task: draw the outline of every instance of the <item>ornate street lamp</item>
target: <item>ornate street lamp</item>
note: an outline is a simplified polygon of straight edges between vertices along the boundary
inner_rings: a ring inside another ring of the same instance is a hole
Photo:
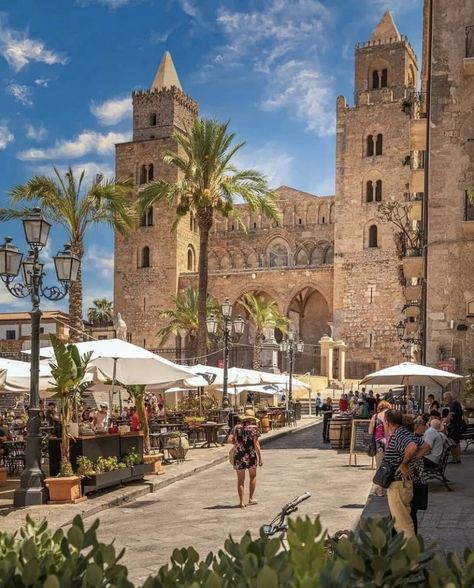
[[[39,261],[39,253],[47,243],[51,225],[42,217],[40,209],[33,209],[32,213],[22,221],[26,239],[30,248],[29,255],[22,264],[23,255],[12,243],[11,238],[6,238],[4,244],[0,246],[0,277],[11,294],[18,298],[30,297],[32,302],[31,319],[31,379],[25,457],[25,467],[20,478],[20,486],[14,491],[14,507],[44,504],[47,499],[47,490],[44,484],[44,475],[41,469],[41,448],[39,390],[40,324],[42,312],[40,308],[40,297],[58,301],[66,296],[72,283],[76,280],[80,264],[79,257],[70,251],[69,244],[54,257],[57,277],[63,288],[43,285],[43,270],[44,264]],[[23,283],[13,283],[20,271],[21,267]]]
[[[281,341],[280,346],[280,351],[287,354],[287,360],[289,376],[288,393],[288,404],[291,410],[292,402],[292,381],[294,365],[294,359],[295,353],[303,353],[304,349],[304,342],[300,339],[295,341],[295,336],[294,331],[290,330],[287,334],[286,338]]]
[[[243,334],[245,327],[245,320],[239,315],[236,319],[232,319],[232,314],[233,306],[228,297],[225,299],[221,306],[221,311],[223,319],[223,341],[224,345],[223,390],[222,406],[223,410],[229,410],[228,383],[229,351],[233,333],[237,339]],[[217,335],[219,321],[214,315],[210,315],[206,320],[207,330],[210,335]]]

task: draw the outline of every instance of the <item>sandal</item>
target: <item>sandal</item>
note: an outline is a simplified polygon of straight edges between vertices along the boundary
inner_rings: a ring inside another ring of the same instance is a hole
[[[248,504],[250,505],[254,505],[258,504],[258,501],[254,499],[249,499],[249,500]]]
[[[239,507],[243,509],[244,508],[246,508],[246,505],[244,504],[240,504]]]

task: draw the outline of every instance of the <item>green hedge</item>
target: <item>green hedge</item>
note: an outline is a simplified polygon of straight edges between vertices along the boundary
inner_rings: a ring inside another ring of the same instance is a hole
[[[247,532],[239,542],[229,538],[217,554],[210,553],[203,561],[193,548],[174,550],[171,561],[145,582],[142,588],[280,588],[335,588],[429,586],[436,588],[466,588],[474,586],[474,552],[467,550],[462,559],[452,553],[445,558],[435,556],[432,548],[425,549],[421,538],[414,538],[405,543],[400,535],[392,538],[390,522],[380,519],[372,519],[365,523],[357,536],[351,533],[336,541],[327,538],[318,520],[305,519],[289,520],[287,549],[283,549],[280,538],[268,538],[262,532],[256,540]],[[96,588],[100,587],[133,588],[126,568],[119,563],[124,551],[117,553],[114,546],[98,542],[96,534],[98,520],[87,531],[78,515],[67,532],[49,530],[45,521],[37,525],[28,517],[24,528],[15,534],[0,533],[0,586],[10,588]]]

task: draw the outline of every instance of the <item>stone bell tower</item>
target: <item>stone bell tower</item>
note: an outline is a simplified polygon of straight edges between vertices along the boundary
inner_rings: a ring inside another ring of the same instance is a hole
[[[129,338],[133,343],[149,348],[158,347],[157,331],[162,325],[159,316],[160,311],[173,307],[172,298],[177,293],[179,273],[196,270],[199,242],[195,219],[184,217],[173,232],[172,227],[175,217],[175,208],[163,203],[150,208],[139,222],[139,226],[135,231],[124,236],[117,233],[115,237],[114,302],[116,312],[120,312],[127,325]],[[170,54],[166,51],[149,90],[133,92],[133,141],[116,145],[116,177],[123,180],[128,179],[133,182],[134,197],[152,182],[162,178],[173,183],[179,179],[178,170],[162,161],[166,151],[177,151],[177,143],[174,136],[177,129],[184,129],[198,113],[198,104],[183,92]],[[174,348],[174,341],[170,341],[169,345]]]
[[[404,202],[408,199],[410,166],[405,164],[410,153],[409,126],[410,120],[403,110],[403,100],[417,89],[417,58],[407,38],[400,35],[390,12],[386,12],[368,41],[355,47],[355,106],[349,106],[344,96],[338,96],[337,103],[335,245],[334,272],[334,339],[343,339],[348,345],[348,377],[357,377],[357,364],[362,372],[401,361],[400,348],[395,326],[400,319],[404,303],[400,264],[392,227],[378,218],[377,211],[380,204],[389,201]]]

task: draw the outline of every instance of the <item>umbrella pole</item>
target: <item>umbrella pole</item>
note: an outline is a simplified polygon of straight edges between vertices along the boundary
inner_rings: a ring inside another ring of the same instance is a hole
[[[115,385],[116,376],[117,358],[113,358],[114,362],[113,368],[112,383],[111,389],[109,393],[109,415],[111,416],[113,412],[113,401]]]

